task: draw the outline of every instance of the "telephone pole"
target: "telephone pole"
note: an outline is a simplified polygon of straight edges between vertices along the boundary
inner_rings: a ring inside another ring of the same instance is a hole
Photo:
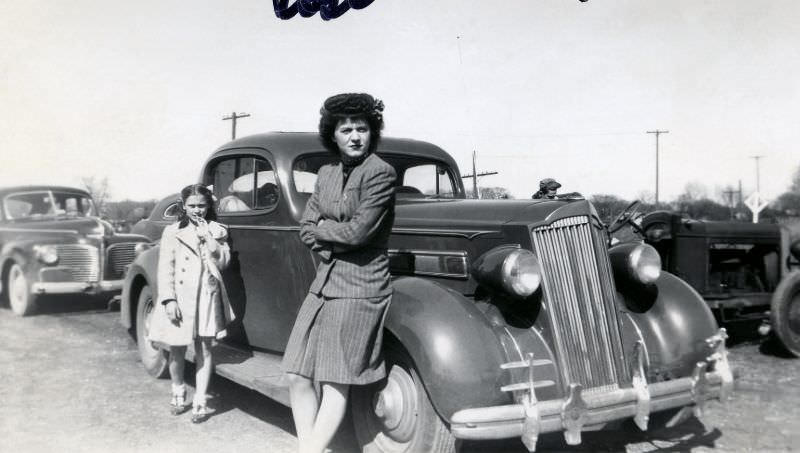
[[[495,171],[477,173],[476,168],[476,151],[473,151],[472,160],[472,174],[462,175],[462,178],[473,178],[473,192],[475,199],[479,198],[477,186],[477,177],[481,176],[494,175],[499,173]]]
[[[762,155],[758,155],[754,156],[749,157],[755,160],[756,168],[756,193],[760,193],[760,171],[759,160],[763,157],[765,156]]]
[[[659,136],[662,134],[669,133],[669,131],[654,130],[656,131],[647,131],[648,134],[655,134],[656,142],[656,168],[655,177],[656,175],[655,184],[655,200],[656,210],[659,202]]]
[[[224,115],[223,120],[232,120],[232,140],[236,138],[236,125],[237,119],[242,118],[248,117],[251,115],[247,113],[241,113],[237,114],[236,112],[231,112],[233,113],[229,116],[225,116]]]

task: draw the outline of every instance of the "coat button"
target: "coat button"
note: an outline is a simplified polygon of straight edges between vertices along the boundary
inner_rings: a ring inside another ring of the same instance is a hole
[[[180,279],[179,284],[183,284],[183,281],[181,280]]]
[[[185,268],[181,268],[181,272],[185,272]]]

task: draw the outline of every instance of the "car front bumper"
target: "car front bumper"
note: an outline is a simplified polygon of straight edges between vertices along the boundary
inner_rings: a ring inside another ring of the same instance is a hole
[[[530,451],[534,451],[538,435],[543,433],[564,431],[567,444],[575,445],[581,442],[580,431],[598,429],[608,422],[633,417],[639,427],[645,431],[650,413],[673,408],[683,407],[701,416],[705,401],[712,399],[727,400],[733,388],[733,376],[727,358],[724,341],[727,336],[724,329],[706,341],[716,351],[704,361],[698,362],[691,376],[672,380],[649,384],[643,379],[644,369],[643,347],[639,349],[632,371],[633,387],[595,392],[583,392],[580,384],[570,384],[567,398],[537,402],[535,395],[535,386],[531,369],[529,389],[517,398],[518,404],[466,409],[458,411],[451,417],[451,429],[454,436],[460,439],[479,440],[521,437],[523,442]],[[529,356],[529,363],[533,363],[533,358]]]
[[[124,280],[107,280],[96,282],[36,282],[32,284],[32,292],[38,294],[98,294],[108,292],[120,291],[122,289]]]

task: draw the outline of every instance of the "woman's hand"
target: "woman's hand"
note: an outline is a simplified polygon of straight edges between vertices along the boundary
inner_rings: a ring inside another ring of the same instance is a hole
[[[196,233],[201,240],[207,240],[209,235],[208,222],[203,218],[199,216],[196,220]]]
[[[182,320],[182,314],[180,309],[176,301],[172,300],[167,303],[165,307],[166,313],[169,320],[174,324],[178,325]]]

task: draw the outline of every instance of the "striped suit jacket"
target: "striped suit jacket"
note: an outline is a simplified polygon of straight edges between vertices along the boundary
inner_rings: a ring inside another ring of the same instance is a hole
[[[332,298],[366,298],[384,296],[391,293],[387,245],[394,217],[394,190],[396,174],[392,167],[375,154],[370,154],[363,162],[352,170],[345,184],[342,163],[329,164],[320,168],[314,191],[308,202],[301,222],[300,237],[303,242],[322,257],[309,292]]]

